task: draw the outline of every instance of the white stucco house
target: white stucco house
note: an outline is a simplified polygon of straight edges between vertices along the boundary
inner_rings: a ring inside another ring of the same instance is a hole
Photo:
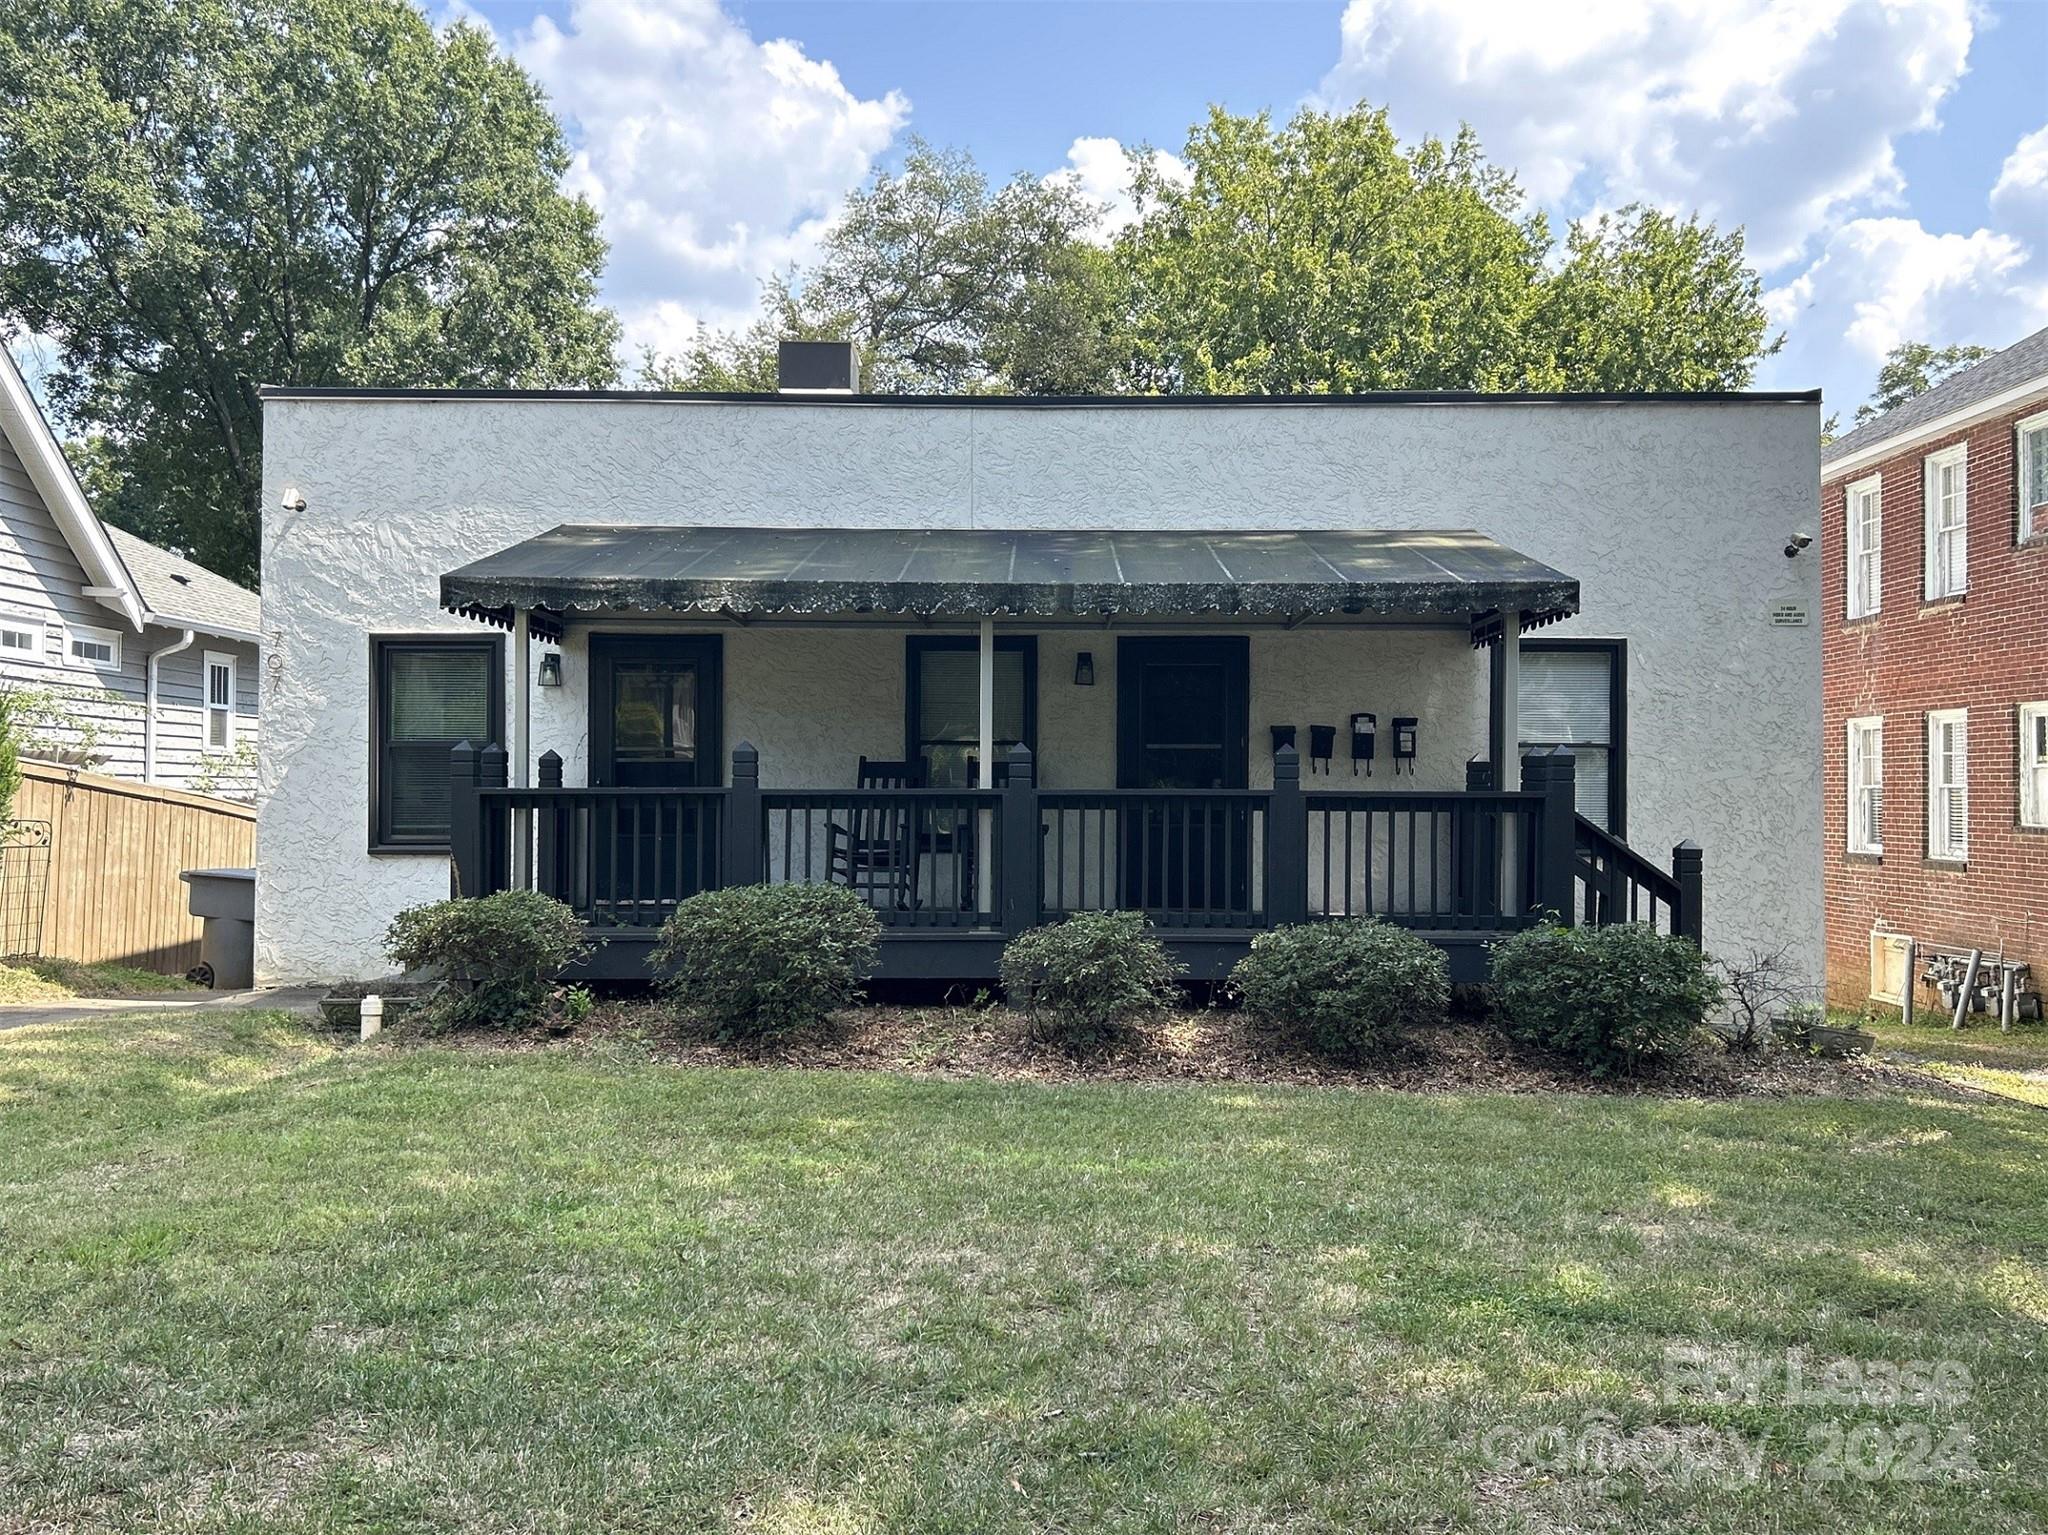
[[[1638,916],[1698,934],[1710,949],[1785,943],[1817,977],[1821,927],[1817,579],[1817,394],[1044,399],[860,396],[829,350],[791,356],[783,375],[826,387],[768,396],[268,389],[263,595],[273,678],[261,750],[257,972],[271,982],[370,976],[394,911],[448,894],[530,885],[569,900],[607,941],[594,966],[630,976],[675,900],[715,883],[831,879],[863,890],[885,919],[885,974],[987,976],[1007,932],[1089,906],[1146,909],[1197,975],[1219,973],[1263,926],[1368,912],[1425,931],[1476,976],[1487,939],[1553,910],[1587,922]]]
[[[258,714],[259,603],[256,593],[96,518],[13,359],[0,350],[0,687],[24,697],[32,752],[134,781],[246,799],[254,794]]]

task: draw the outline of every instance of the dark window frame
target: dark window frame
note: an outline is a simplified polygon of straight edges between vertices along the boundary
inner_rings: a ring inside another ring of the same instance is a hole
[[[922,693],[922,657],[928,652],[979,652],[979,636],[915,635],[906,637],[905,658],[904,759],[913,762],[923,757],[925,748],[920,728]],[[995,640],[995,651],[1023,654],[1023,743],[1036,757],[1038,750],[1038,705],[1039,683],[1038,646],[1037,635],[998,635]],[[1001,763],[994,765],[999,777]]]
[[[491,741],[474,743],[503,745],[506,732],[506,643],[503,635],[474,636],[442,633],[373,635],[370,641],[368,740],[369,758],[369,808],[368,851],[373,854],[449,855],[450,840],[396,839],[387,834],[389,808],[383,763],[386,752],[386,657],[393,652],[429,649],[467,649],[488,656],[490,697],[487,712],[496,727]]]
[[[1525,637],[1521,642],[1522,652],[1607,652],[1610,658],[1610,731],[1612,739],[1607,748],[1609,755],[1609,834],[1623,841],[1627,840],[1628,679],[1628,641],[1622,638],[1558,638],[1536,639]],[[1517,751],[1521,750],[1518,699],[1517,704]]]

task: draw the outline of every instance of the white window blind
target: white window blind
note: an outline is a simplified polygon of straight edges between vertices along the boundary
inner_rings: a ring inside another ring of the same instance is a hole
[[[2026,825],[2048,827],[2048,702],[2022,705],[2019,711],[2019,773],[2021,822]]]
[[[1848,488],[1846,507],[1847,543],[1847,618],[1854,619],[1879,612],[1881,605],[1881,479],[1874,477]]]
[[[932,647],[919,650],[917,754],[926,758],[929,782],[935,786],[969,785],[968,763],[979,750],[979,655],[977,649]],[[994,655],[994,736],[998,760],[1025,737],[1025,651],[999,646]]]
[[[1606,648],[1558,650],[1523,649],[1519,665],[1519,740],[1523,750],[1552,746],[1568,747],[1575,755],[1575,799],[1578,812],[1604,829],[1611,829],[1610,771],[1614,744],[1612,712],[1614,652]]]
[[[225,653],[205,652],[203,659],[205,694],[205,746],[208,751],[228,751],[234,747],[235,725],[234,701],[236,685],[236,662],[233,656]]]
[[[2048,535],[2048,415],[2033,417],[2019,424],[2017,444],[2019,487],[2019,515],[2018,536],[2023,539]]]
[[[1968,799],[1967,714],[1964,710],[1934,712],[1928,716],[1928,856],[1939,859],[1961,860],[1967,857]]]
[[[1862,718],[1848,721],[1848,773],[1849,793],[1847,843],[1851,852],[1882,854],[1883,752],[1883,727],[1882,718]]]
[[[1967,589],[1967,452],[1961,446],[1929,457],[1925,462],[1926,531],[1925,583],[1924,594],[1930,600],[1959,595]]]

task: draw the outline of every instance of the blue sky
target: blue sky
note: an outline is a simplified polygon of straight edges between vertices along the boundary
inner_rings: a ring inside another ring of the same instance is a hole
[[[579,150],[573,182],[599,206],[615,251],[607,286],[634,343],[674,348],[698,326],[743,323],[763,275],[809,254],[850,187],[899,158],[908,134],[969,149],[991,174],[1068,172],[1114,209],[1125,145],[1175,150],[1208,103],[1285,114],[1304,104],[1384,103],[1404,137],[1475,124],[1494,159],[1517,168],[1533,198],[1562,219],[1640,199],[1746,226],[1787,346],[1758,380],[1772,387],[1823,385],[1835,407],[1863,399],[1884,348],[1901,339],[2008,341],[2048,321],[2048,3],[1929,0],[1483,0],[1200,0],[1200,4],[1096,0],[552,0],[546,4],[454,0],[486,23],[545,83]]]

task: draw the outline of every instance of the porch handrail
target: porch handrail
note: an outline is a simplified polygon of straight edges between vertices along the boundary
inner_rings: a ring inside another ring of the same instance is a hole
[[[1423,927],[1513,929],[1543,918],[1604,924],[1668,910],[1672,931],[1700,939],[1702,856],[1690,842],[1675,847],[1669,871],[1575,812],[1575,764],[1569,750],[1541,749],[1524,754],[1521,789],[1492,789],[1484,764],[1475,764],[1462,790],[1310,788],[1293,747],[1275,752],[1272,787],[1233,789],[1040,788],[1029,750],[1014,747],[994,788],[763,789],[754,747],[736,745],[727,784],[660,788],[564,787],[560,755],[543,753],[536,785],[510,786],[504,749],[463,742],[450,753],[451,888],[468,895],[522,886],[589,896],[593,922],[608,887],[612,919],[651,924],[689,891],[792,878],[772,861],[771,825],[777,816],[877,807],[916,829],[909,853],[951,859],[948,912],[935,908],[939,875],[911,869],[909,906],[884,918],[894,926],[953,925],[1007,936],[1067,910],[1132,901],[1123,875],[1099,874],[1092,896],[1066,889],[1063,819],[1094,812],[1119,824],[1156,812],[1166,818],[1168,853],[1178,852],[1162,922],[1259,929],[1359,912]],[[642,854],[654,857],[651,892],[641,885]],[[1321,871],[1321,903],[1311,902],[1312,858]],[[630,916],[619,918],[620,891],[630,895]],[[1095,826],[1098,860],[1109,820]],[[693,859],[687,878],[670,865]]]

